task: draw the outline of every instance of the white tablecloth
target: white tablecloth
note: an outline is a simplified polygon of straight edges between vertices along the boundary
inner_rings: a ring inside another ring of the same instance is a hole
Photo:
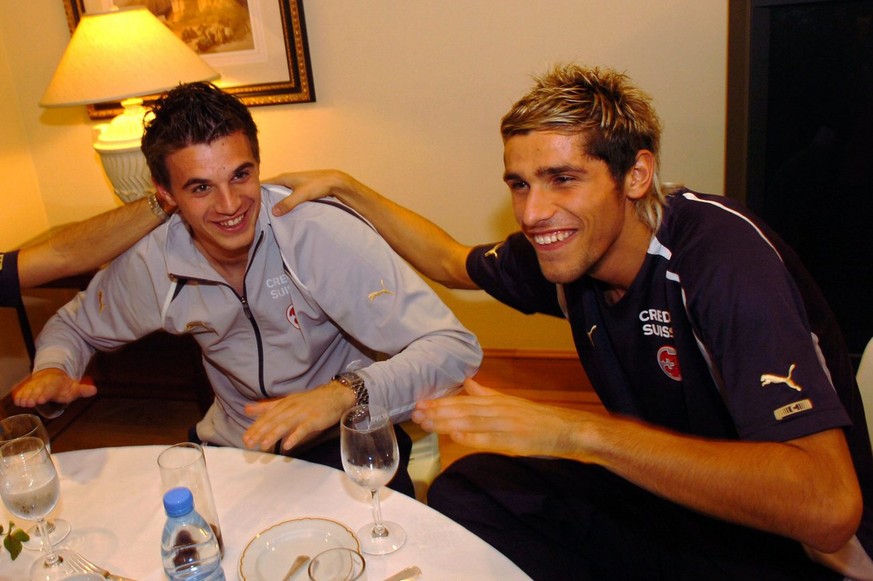
[[[165,518],[161,503],[160,478],[156,461],[164,446],[147,446],[94,449],[60,453],[53,456],[61,476],[61,500],[49,517],[62,517],[72,523],[73,531],[64,544],[116,574],[142,581],[165,579],[160,560],[160,537]],[[275,524],[295,518],[318,517],[338,521],[354,532],[372,517],[368,493],[357,486],[340,471],[296,459],[229,448],[206,447],[206,459],[225,543],[224,569],[228,579],[239,579],[239,558],[254,535]],[[387,556],[367,556],[368,581],[379,581],[411,564],[421,567],[423,580],[489,579],[509,580],[529,578],[504,556],[464,528],[416,500],[387,489],[381,493],[383,518],[401,523],[409,535],[404,547]],[[14,563],[5,550],[0,555],[0,580],[17,581],[26,579],[28,569],[38,553],[26,549]],[[4,529],[11,517],[3,506]],[[18,526],[29,528],[29,524],[12,517]]]

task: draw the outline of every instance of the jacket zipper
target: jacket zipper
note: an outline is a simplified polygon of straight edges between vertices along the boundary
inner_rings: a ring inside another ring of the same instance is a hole
[[[247,288],[246,281],[249,269],[253,260],[250,260],[245,273],[243,287],[243,295],[237,297],[240,301],[245,315],[252,326],[256,340],[258,356],[258,383],[261,394],[265,397],[269,397],[264,380],[264,358],[263,341],[257,323],[249,306],[247,299]],[[263,231],[258,239],[254,250],[251,255],[253,259],[259,248],[263,240]]]

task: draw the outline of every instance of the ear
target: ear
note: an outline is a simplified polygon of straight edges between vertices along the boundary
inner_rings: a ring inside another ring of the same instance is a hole
[[[637,154],[635,163],[625,177],[625,195],[628,199],[635,200],[643,198],[650,190],[654,178],[655,166],[655,161],[654,156],[649,150],[640,150]]]
[[[156,189],[156,194],[166,206],[168,208],[175,209],[178,207],[172,194],[162,186],[156,182],[157,181],[152,180],[154,185]]]

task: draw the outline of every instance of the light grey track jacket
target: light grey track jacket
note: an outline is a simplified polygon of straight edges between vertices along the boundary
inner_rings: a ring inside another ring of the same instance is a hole
[[[176,215],[98,273],[87,288],[49,320],[39,337],[35,369],[59,368],[79,380],[95,350],[112,350],[157,330],[194,336],[202,349],[204,365],[217,399],[197,427],[199,438],[217,444],[243,447],[241,436],[253,420],[242,412],[249,402],[303,391],[327,383],[335,374],[354,369],[365,379],[371,402],[386,407],[395,421],[406,419],[417,400],[448,394],[477,370],[483,354],[474,335],[466,330],[423,280],[379,236],[368,223],[337,202],[303,204],[280,219],[271,215],[270,208],[289,192],[279,186],[262,186],[262,202],[245,280],[245,294],[240,298],[196,249],[185,223]]]

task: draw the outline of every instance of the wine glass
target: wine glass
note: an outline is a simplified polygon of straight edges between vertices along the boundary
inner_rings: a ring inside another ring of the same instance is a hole
[[[50,454],[51,450],[50,437],[44,424],[37,415],[29,414],[18,414],[0,420],[0,445],[17,438],[24,437],[36,437],[43,441],[46,451]],[[47,522],[47,530],[52,544],[58,544],[71,532],[71,525],[63,519],[57,519]],[[40,531],[35,525],[28,532],[31,540],[24,543],[25,547],[32,550],[41,550]]]
[[[370,491],[373,509],[373,521],[357,531],[362,551],[368,554],[379,555],[390,553],[400,548],[406,540],[406,532],[396,523],[382,520],[379,496],[379,489],[390,481],[397,471],[399,462],[399,450],[393,426],[385,409],[375,405],[358,405],[346,411],[341,419],[341,454],[344,470],[354,482]]]
[[[60,492],[60,487],[58,474],[43,441],[36,437],[29,436],[15,439],[5,443],[0,448],[0,496],[9,511],[15,516],[29,520],[37,520],[45,556],[37,559],[31,567],[30,581],[54,581],[68,577],[75,573],[66,562],[64,557],[69,551],[55,551],[49,541],[45,518],[56,506]]]

